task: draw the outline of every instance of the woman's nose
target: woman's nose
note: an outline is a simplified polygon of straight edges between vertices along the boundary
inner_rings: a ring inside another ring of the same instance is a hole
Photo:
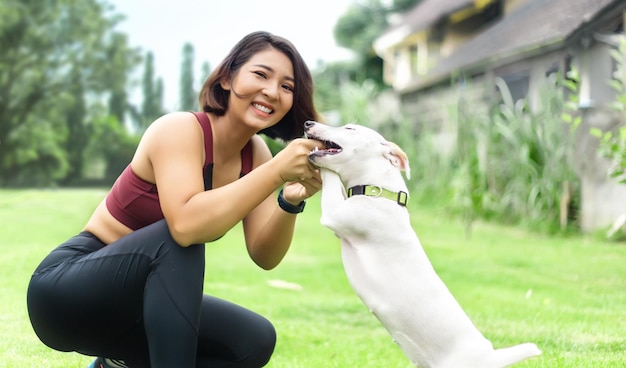
[[[267,85],[263,90],[263,94],[269,97],[274,99],[277,98],[278,94],[278,87],[277,87],[273,85]]]

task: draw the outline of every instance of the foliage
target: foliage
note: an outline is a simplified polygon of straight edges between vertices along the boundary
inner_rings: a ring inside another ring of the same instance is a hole
[[[286,142],[283,141],[279,139],[273,139],[268,137],[264,135],[261,135],[262,138],[268,146],[269,149],[272,154],[272,156],[274,156],[278,153],[284,148],[285,148]]]
[[[340,106],[340,87],[343,83],[354,79],[353,70],[353,62],[345,62],[325,63],[322,62],[312,69],[312,75],[314,82],[314,97],[316,109],[321,112],[325,112],[329,111],[338,110]]]
[[[207,78],[209,77],[212,71],[212,67],[208,61],[204,61],[201,66],[201,76],[199,81],[199,85],[202,86]]]
[[[600,139],[599,151],[603,156],[611,159],[613,163],[609,173],[610,177],[616,180],[620,183],[626,183],[626,126],[623,126],[615,132],[610,131],[604,132],[597,128],[592,128],[591,133]],[[626,39],[622,38],[617,48],[611,51],[611,56],[615,62],[616,69],[613,74],[613,79],[609,81],[610,86],[617,92],[616,101],[613,102],[612,106],[616,111],[620,112],[623,118],[626,118]]]
[[[373,54],[373,50],[372,46],[373,42],[385,29],[388,25],[386,17],[390,10],[378,0],[366,0],[360,3],[356,2],[348,7],[347,11],[337,22],[334,29],[334,35],[338,45],[347,48],[356,52],[360,57],[364,59]]]
[[[486,191],[493,200],[494,210],[499,218],[516,223],[522,222],[535,228],[546,230],[558,229],[560,220],[561,196],[568,186],[577,182],[571,159],[573,148],[574,128],[564,125],[561,119],[564,104],[561,85],[557,75],[553,74],[545,82],[539,93],[537,100],[540,104],[536,109],[528,109],[527,101],[521,100],[515,103],[509,97],[505,97],[493,119],[493,128],[490,133],[487,164],[489,171],[485,182],[489,184]],[[509,96],[504,83],[498,83],[502,96]]]
[[[470,95],[476,93],[465,80],[456,103],[440,107],[448,112],[448,118],[457,128],[454,148],[451,153],[442,153],[439,132],[430,128],[429,122],[416,122],[404,113],[395,120],[374,122],[383,135],[402,146],[410,158],[414,198],[443,206],[452,213],[464,217],[468,236],[474,222],[481,219],[492,219],[511,224],[522,224],[536,230],[551,232],[566,230],[566,221],[570,220],[578,202],[577,181],[571,160],[574,136],[580,117],[571,112],[568,125],[562,121],[566,105],[574,102],[566,100],[565,85],[575,86],[576,82],[570,79],[563,81],[556,75],[552,75],[544,81],[536,106],[532,110],[527,99],[513,101],[504,80],[496,83],[503,100],[493,106],[491,113],[473,110]],[[363,107],[362,98],[352,93],[354,109],[348,112],[354,116],[375,115]],[[574,98],[577,93],[570,93],[567,98]],[[566,213],[569,218],[562,219]],[[351,105],[342,100],[342,104]]]
[[[392,1],[393,5],[393,11],[403,13],[410,10],[416,6],[416,5],[422,1],[423,0],[394,0]]]
[[[579,236],[553,237],[530,233],[520,229],[476,222],[471,240],[464,237],[464,224],[436,207],[425,207],[423,203],[412,201],[409,206],[413,226],[436,271],[482,333],[499,348],[527,341],[536,342],[543,351],[543,356],[518,365],[527,368],[551,367],[606,368],[623,366],[626,329],[623,307],[626,303],[626,247],[614,245],[600,239]],[[208,245],[204,292],[232,301],[266,316],[276,327],[278,338],[276,351],[267,367],[274,368],[313,367],[410,368],[409,363],[381,325],[369,312],[351,288],[343,271],[339,240],[319,223],[320,211],[319,195],[310,200],[304,213],[299,215],[292,248],[277,269],[265,271],[255,266],[246,253],[241,227],[236,227],[219,240]],[[29,322],[24,294],[32,271],[45,255],[61,242],[76,234],[106,193],[102,190],[0,190],[0,274],[3,296],[0,312],[4,322],[0,325],[0,368],[41,367],[49,368],[86,367],[93,359],[73,353],[56,352],[38,341]],[[301,286],[301,290],[271,287],[270,280],[280,280]]]
[[[569,125],[574,130],[578,129],[582,122],[582,116],[579,109],[580,99],[580,92],[579,88],[580,82],[580,78],[578,70],[573,68],[566,73],[566,78],[563,79],[561,83],[564,88],[564,96],[565,94],[563,112],[561,116],[562,121]]]
[[[334,29],[334,37],[338,45],[352,50],[356,56],[352,70],[351,80],[357,83],[361,83],[367,80],[373,80],[379,88],[385,87],[382,78],[383,74],[382,70],[383,64],[382,59],[376,55],[372,46],[375,40],[389,28],[388,16],[400,12],[405,12],[421,0],[397,0],[389,3],[381,0],[363,0],[350,5],[346,12],[337,22]]]
[[[186,43],[183,47],[183,59],[181,67],[180,86],[180,94],[179,109],[186,111],[193,111],[197,110],[198,103],[197,100],[197,96],[198,92],[194,90],[194,76],[193,72],[194,58],[194,49],[192,44]]]
[[[85,122],[87,113],[86,109],[84,84],[80,77],[80,70],[74,66],[71,73],[72,82],[70,86],[69,95],[72,99],[67,108],[66,115],[68,134],[64,147],[68,157],[68,170],[65,176],[64,184],[69,184],[81,177],[84,158],[84,148],[89,140]]]
[[[124,81],[137,60],[137,52],[128,46],[125,38],[113,29],[121,18],[111,12],[105,3],[95,0],[63,0],[47,2],[7,0],[0,3],[0,132],[0,185],[52,185],[57,182],[70,182],[76,173],[75,166],[81,164],[81,148],[86,147],[87,132],[91,116],[85,113],[91,110],[91,106],[108,97],[117,114],[124,114],[124,94],[120,92],[120,81]]]
[[[355,123],[365,125],[371,120],[369,114],[370,112],[368,108],[370,106],[376,95],[376,86],[371,80],[367,80],[363,83],[347,82],[343,83],[339,89],[340,103],[340,120],[344,123]]]
[[[112,185],[114,181],[132,159],[135,149],[139,142],[140,136],[131,134],[127,130],[116,117],[102,114],[94,118],[90,128],[89,133],[92,139],[86,148],[85,153],[87,165],[93,165],[101,161],[106,162],[104,172],[97,175],[102,177],[97,183],[105,186]]]
[[[388,25],[388,17],[397,13],[404,13],[416,5],[421,0],[397,0],[390,2],[378,0],[366,0],[356,2],[350,5],[344,15],[339,18],[333,31],[337,44],[352,51],[354,56],[352,60],[327,63],[321,62],[312,69],[313,78],[315,82],[315,98],[317,110],[324,112],[335,111],[340,109],[338,102],[341,98],[339,87],[346,83],[367,84],[373,83],[377,91],[384,90],[386,87],[383,81],[383,60],[376,55],[372,47],[374,40],[386,31]]]
[[[99,69],[100,77],[103,81],[104,85],[103,89],[108,93],[108,114],[115,116],[119,122],[125,121],[126,116],[132,113],[135,108],[129,101],[128,88],[134,81],[128,76],[141,61],[141,56],[138,49],[129,49],[128,42],[128,38],[126,34],[115,32],[111,37],[111,41],[108,45],[103,45],[103,51],[109,66]]]
[[[461,94],[454,114],[450,114],[456,117],[458,126],[457,130],[457,150],[451,158],[451,166],[455,168],[449,171],[451,196],[450,206],[464,217],[466,234],[469,237],[473,222],[481,218],[489,218],[493,216],[493,205],[494,199],[489,191],[490,176],[494,170],[488,167],[487,159],[488,151],[491,146],[490,135],[492,129],[491,120],[473,110],[471,102],[467,101],[467,97]]]
[[[140,133],[144,131],[155,119],[163,115],[163,84],[162,79],[154,76],[154,57],[152,52],[147,52],[145,60],[144,71],[142,82],[142,99],[141,110],[136,120],[136,130]]]

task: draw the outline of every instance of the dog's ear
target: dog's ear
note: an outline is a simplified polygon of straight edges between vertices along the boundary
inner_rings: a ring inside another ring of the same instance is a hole
[[[393,165],[405,172],[406,179],[410,179],[410,169],[408,157],[404,151],[396,144],[392,142],[387,141],[383,144],[389,149],[384,152],[384,157],[388,159],[391,163]]]

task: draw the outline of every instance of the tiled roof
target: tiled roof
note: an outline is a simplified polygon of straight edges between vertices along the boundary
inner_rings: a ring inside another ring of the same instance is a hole
[[[434,26],[437,22],[451,14],[469,7],[473,7],[474,0],[422,0],[420,3],[403,15],[397,23],[387,28],[374,43],[374,48],[382,51],[387,47],[401,41],[406,37],[412,34]]]
[[[410,29],[415,32],[428,28],[435,24],[440,20],[455,12],[474,5],[474,0],[423,0],[402,18],[401,24],[409,25]],[[390,27],[389,31],[393,30],[394,27]]]
[[[431,81],[447,77],[453,71],[470,69],[477,66],[505,59],[528,52],[562,45],[566,39],[594,18],[605,9],[612,5],[618,5],[626,8],[626,0],[531,0],[526,4],[513,11],[500,21],[460,46],[454,53],[439,62],[419,84],[424,85]],[[428,3],[436,3],[438,0],[426,0],[411,11],[415,12]],[[441,1],[447,4],[455,3],[459,4],[469,2],[460,0]],[[419,18],[416,14],[412,14],[415,19]]]

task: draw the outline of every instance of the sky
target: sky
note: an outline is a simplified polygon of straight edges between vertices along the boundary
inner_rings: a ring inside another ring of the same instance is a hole
[[[155,67],[155,75],[162,78],[164,83],[164,103],[166,110],[172,111],[178,109],[178,88],[183,45],[189,41],[194,47],[195,55],[194,76],[196,80],[205,79],[200,75],[202,62],[208,61],[211,68],[215,68],[235,44],[244,36],[253,31],[264,30],[287,38],[296,46],[310,68],[314,69],[319,60],[329,62],[348,59],[351,55],[349,51],[336,45],[333,36],[333,29],[338,19],[345,14],[353,0],[318,0],[310,2],[303,2],[291,0],[108,0],[116,12],[124,15],[126,19],[119,24],[116,29],[128,34],[131,46],[139,47],[144,51],[153,51]]]

